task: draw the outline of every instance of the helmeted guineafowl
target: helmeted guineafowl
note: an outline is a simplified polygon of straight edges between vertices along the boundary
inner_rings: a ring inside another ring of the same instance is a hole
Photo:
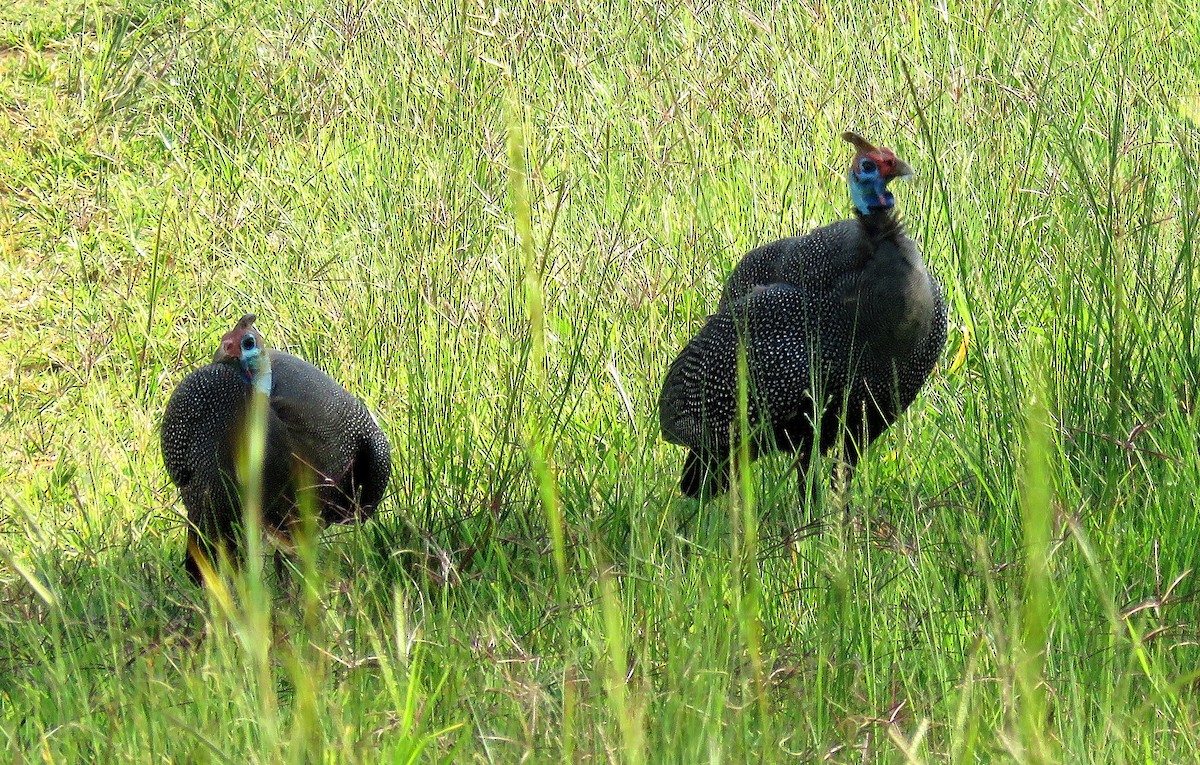
[[[212,362],[185,377],[168,401],[161,428],[161,446],[168,475],[180,491],[189,519],[186,571],[194,581],[201,581],[201,558],[216,566],[215,554],[222,546],[235,564],[240,558],[243,512],[235,470],[236,456],[243,447],[250,402],[255,389],[269,395],[262,481],[262,516],[264,529],[287,542],[300,518],[298,503],[303,493],[311,488],[321,523],[344,523],[369,518],[383,497],[391,474],[389,441],[365,406],[320,369],[290,354],[266,348],[250,314],[224,335]]]
[[[817,229],[804,236],[783,239],[751,251],[730,274],[716,312],[670,365],[658,403],[663,439],[689,448],[680,484],[685,496],[717,495],[728,487],[730,453],[737,414],[737,347],[740,341],[746,349],[749,389],[747,404],[751,457],[775,450],[798,452],[797,467],[802,475],[814,447],[824,452],[838,445],[851,470],[867,445],[885,431],[911,403],[936,364],[947,337],[947,314],[941,286],[927,272],[919,251],[893,212],[894,198],[887,186],[892,179],[911,174],[909,167],[887,148],[876,148],[855,133],[842,134],[858,150],[847,174],[856,217]]]

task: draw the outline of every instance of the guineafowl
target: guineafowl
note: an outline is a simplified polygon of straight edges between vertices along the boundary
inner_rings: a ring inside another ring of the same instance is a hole
[[[738,344],[744,345],[748,375],[748,447],[752,458],[775,450],[797,453],[796,466],[802,482],[813,448],[824,452],[839,446],[849,475],[867,445],[885,431],[910,404],[933,369],[947,338],[947,314],[941,285],[928,274],[918,249],[893,211],[894,197],[887,187],[892,179],[912,174],[910,168],[889,149],[875,147],[855,133],[842,134],[857,150],[847,175],[855,216],[800,236],[784,239],[750,251],[730,274],[716,312],[670,365],[659,400],[660,427],[664,440],[689,448],[679,488],[688,497],[717,495],[728,488],[730,448],[736,443]]]
[[[365,406],[320,369],[288,353],[268,349],[254,326],[255,315],[246,315],[224,336],[212,362],[186,376],[169,399],[162,422],[161,447],[168,475],[179,489],[188,514],[189,526],[185,569],[194,582],[201,582],[201,559],[215,567],[217,551],[223,547],[234,564],[240,559],[243,513],[235,467],[237,455],[246,443],[247,416],[254,391],[269,395],[262,480],[262,527],[288,545],[300,518],[298,507],[302,494],[310,489],[321,523],[345,523],[370,517],[383,497],[392,471],[389,441]]]

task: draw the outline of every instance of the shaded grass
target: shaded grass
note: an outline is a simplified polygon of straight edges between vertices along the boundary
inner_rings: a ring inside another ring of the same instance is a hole
[[[1185,761],[1196,759],[1196,610],[1191,575],[1198,540],[1195,304],[1198,133],[1179,100],[1197,91],[1196,18],[1186,7],[966,6],[949,13],[902,3],[885,11],[684,5],[409,6],[380,3],[112,3],[71,5],[70,20],[28,4],[0,18],[0,158],[4,402],[0,470],[0,735],[21,760],[196,761],[628,760]],[[940,371],[906,419],[875,446],[853,485],[854,525],[787,546],[776,540],[807,520],[783,460],[764,460],[740,500],[697,509],[674,490],[681,454],[657,439],[654,404],[666,365],[715,304],[723,276],[750,247],[846,215],[840,131],[849,127],[896,149],[921,175],[897,193],[911,232],[951,294],[954,345],[973,329],[964,366]],[[378,412],[398,457],[391,497],[373,523],[324,535],[314,592],[255,608],[253,597],[206,603],[181,577],[182,525],[157,452],[157,418],[171,388],[244,310],[260,314],[265,338],[326,368]]]

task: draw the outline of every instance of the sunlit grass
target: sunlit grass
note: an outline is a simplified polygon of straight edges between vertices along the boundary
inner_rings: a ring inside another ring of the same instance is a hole
[[[104,0],[84,3],[20,3],[0,13],[0,743],[16,762],[817,761],[1191,762],[1200,758],[1195,696],[1200,656],[1192,569],[1200,542],[1200,340],[1196,340],[1200,53],[1200,19],[1187,4],[1129,5],[821,6],[542,3],[523,5]],[[949,291],[952,331],[943,363],[909,414],[870,450],[851,487],[849,524],[808,539],[781,541],[810,520],[785,459],[763,459],[731,496],[699,508],[677,496],[681,451],[658,440],[655,401],[668,362],[714,308],[724,275],[750,247],[846,216],[844,129],[893,148],[919,171],[896,195],[910,232]],[[183,523],[158,452],[157,424],[170,391],[243,313],[254,311],[267,341],[324,367],[377,412],[396,454],[391,496],[368,525],[330,530],[300,558],[298,582],[258,596],[236,583],[201,594],[182,575]]]

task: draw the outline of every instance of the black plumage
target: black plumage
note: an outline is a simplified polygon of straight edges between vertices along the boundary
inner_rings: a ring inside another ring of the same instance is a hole
[[[750,456],[777,450],[798,453],[797,468],[803,472],[815,447],[823,452],[839,446],[844,461],[852,468],[867,445],[888,428],[915,398],[940,356],[947,335],[947,314],[941,285],[927,273],[919,251],[893,213],[888,181],[911,171],[887,149],[877,149],[852,133],[844,136],[860,149],[848,175],[857,215],[801,236],[781,240],[750,251],[728,277],[717,311],[670,365],[658,403],[663,439],[689,448],[680,485],[686,496],[719,493],[727,489],[737,410],[737,346],[745,346],[749,385],[748,408]]]
[[[215,554],[222,546],[233,562],[239,561],[243,509],[235,473],[236,456],[246,442],[247,415],[256,382],[270,388],[262,482],[262,515],[264,528],[287,544],[300,519],[298,505],[304,492],[312,490],[321,523],[346,523],[370,517],[383,497],[392,471],[389,441],[365,406],[323,371],[294,355],[265,348],[252,325],[255,317],[248,314],[224,338],[213,362],[189,374],[174,391],[167,405],[161,429],[161,446],[168,475],[179,489],[188,514],[189,525],[186,570],[194,580],[200,581],[200,556],[215,565]],[[257,358],[253,364],[248,359],[247,345]]]

